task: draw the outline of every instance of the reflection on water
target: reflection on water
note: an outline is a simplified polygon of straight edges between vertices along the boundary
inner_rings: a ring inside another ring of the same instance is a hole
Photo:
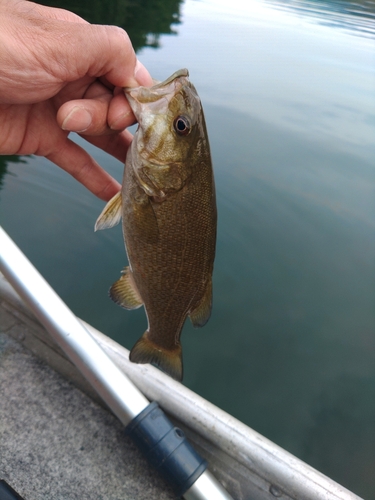
[[[282,10],[294,12],[302,16],[306,17],[319,24],[328,26],[341,28],[353,33],[357,33],[361,36],[366,36],[375,37],[375,2],[372,0],[358,0],[354,1],[348,0],[284,0],[280,2],[268,0],[274,8]]]
[[[3,187],[5,174],[6,174],[8,170],[7,168],[8,164],[13,163],[27,163],[27,160],[20,156],[14,155],[0,155],[0,191],[2,187]]]
[[[77,2],[70,0],[44,0],[39,2],[53,7],[62,7],[76,13],[91,23],[102,24],[112,24],[123,27],[128,33],[136,50],[146,47],[158,48],[160,34],[177,34],[173,27],[181,23],[181,8],[182,0],[139,0],[135,3],[131,0],[81,0]],[[375,37],[375,0],[285,0],[281,1],[273,0],[266,0],[274,9],[294,13],[319,24],[344,29],[352,33],[371,37]],[[226,6],[233,10],[236,4],[240,10],[249,10],[257,11],[261,3],[253,0],[244,5],[243,0],[231,2],[219,0],[215,4]]]
[[[139,0],[135,1],[131,0],[81,0],[77,2],[74,0],[45,0],[40,3],[53,7],[62,7],[71,11],[82,17],[91,23],[98,24],[111,24],[119,26],[125,29],[129,35],[135,49],[137,50],[143,47],[150,47],[157,48],[159,45],[159,38],[161,34],[175,34],[175,30],[171,27],[180,23],[180,7],[182,0]]]
[[[211,319],[201,332],[187,324],[182,336],[186,385],[367,500],[374,500],[375,344],[375,162],[375,75],[373,42],[368,24],[374,3],[332,2],[266,2],[231,0],[211,0],[178,2],[107,2],[73,4],[90,21],[116,23],[131,31],[130,11],[135,8],[139,57],[155,78],[163,79],[179,68],[187,66],[204,104],[215,170],[219,218],[217,254],[214,277],[214,307]],[[75,313],[130,349],[146,328],[144,311],[125,312],[109,300],[106,292],[126,263],[120,227],[94,234],[93,225],[104,204],[67,175],[42,158],[28,158],[27,166],[8,162],[0,199],[2,224]],[[86,147],[112,175],[121,181],[122,165],[86,143]],[[178,36],[162,36],[178,18]],[[147,46],[154,35],[160,49]],[[140,15],[139,6],[149,6],[149,11]]]

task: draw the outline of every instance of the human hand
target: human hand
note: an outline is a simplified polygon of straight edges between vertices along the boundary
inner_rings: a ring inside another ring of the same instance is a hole
[[[0,154],[38,155],[44,156],[68,172],[93,193],[104,200],[108,200],[120,189],[120,185],[82,148],[68,138],[69,131],[75,131],[87,140],[123,162],[132,137],[125,129],[136,120],[121,89],[128,86],[152,85],[152,79],[147,71],[137,59],[128,36],[122,29],[112,26],[91,25],[73,13],[64,10],[47,7],[23,0],[0,0]]]

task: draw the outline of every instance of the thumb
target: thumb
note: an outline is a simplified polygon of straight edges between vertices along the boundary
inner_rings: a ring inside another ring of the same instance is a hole
[[[106,26],[75,23],[69,23],[58,21],[51,21],[56,24],[53,41],[49,46],[51,61],[58,61],[58,64],[53,65],[54,76],[64,81],[74,81],[86,76],[96,78],[101,77],[114,86],[121,87],[145,85],[152,85],[152,79],[147,71],[137,60],[134,50],[128,35],[123,29],[115,26]]]
[[[113,26],[90,25],[78,17],[66,12],[61,12],[23,0],[0,0],[0,58],[1,62],[0,83],[0,100],[7,103],[38,102],[56,95],[66,84],[86,77],[94,79],[100,78],[111,85],[119,87],[145,85],[152,85],[152,79],[146,70],[137,66],[137,59],[130,40],[126,32],[120,28]]]

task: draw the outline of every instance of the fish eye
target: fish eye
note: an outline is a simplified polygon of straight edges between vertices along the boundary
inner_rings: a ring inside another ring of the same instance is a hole
[[[176,117],[173,123],[174,128],[178,135],[187,135],[190,131],[191,128],[189,119],[183,115],[179,115],[181,116]]]

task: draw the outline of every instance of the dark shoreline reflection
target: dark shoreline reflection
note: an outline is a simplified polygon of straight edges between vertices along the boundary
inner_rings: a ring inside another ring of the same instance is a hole
[[[16,155],[0,155],[0,190],[3,188],[5,176],[8,172],[7,168],[9,163],[27,163],[27,161],[23,159],[23,157]]]
[[[138,0],[135,2],[131,0],[108,0],[104,2],[100,0],[81,0],[78,2],[71,0],[46,0],[39,3],[52,7],[63,8],[75,13],[89,22],[94,24],[113,25],[119,26],[126,30],[136,51],[144,47],[158,48],[160,35],[165,34],[177,34],[170,26],[180,24],[180,8],[183,0]]]

